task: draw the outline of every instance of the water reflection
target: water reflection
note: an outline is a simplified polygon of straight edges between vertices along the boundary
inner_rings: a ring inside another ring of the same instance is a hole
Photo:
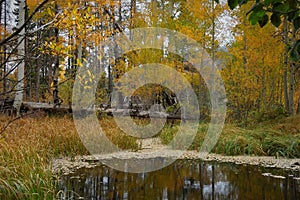
[[[259,167],[214,163],[195,161],[178,161],[171,165],[155,172],[134,174],[132,173],[125,173],[102,166],[89,169],[80,169],[72,175],[61,177],[58,187],[61,191],[58,198],[61,199],[162,199],[166,200],[169,199],[300,199],[300,185],[299,172],[289,172],[281,170],[267,169]],[[272,174],[276,174],[278,176],[273,178]]]

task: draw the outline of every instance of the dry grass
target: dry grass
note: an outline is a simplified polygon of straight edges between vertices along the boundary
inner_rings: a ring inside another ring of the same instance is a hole
[[[50,117],[38,117],[32,118],[28,117],[26,118],[22,118],[16,121],[9,126],[5,131],[2,137],[11,148],[23,147],[27,147],[38,153],[44,155],[48,158],[54,156],[75,155],[85,153],[87,153],[80,140],[76,131],[75,127],[71,118],[67,117],[60,118]],[[0,119],[1,127],[6,123],[8,119],[4,117]]]
[[[72,118],[68,117],[54,117],[37,116],[33,117],[22,118],[12,123],[1,136],[0,141],[0,199],[53,199],[56,193],[54,184],[52,178],[50,163],[51,159],[64,156],[71,156],[88,154],[79,137],[76,131]],[[115,127],[113,120],[105,119],[100,121],[108,133],[108,137],[121,148],[137,148],[137,144],[134,138],[127,136]],[[7,117],[0,117],[0,127],[5,126],[10,119]]]
[[[120,148],[123,149],[127,149],[136,150],[139,148],[138,145],[136,138],[126,135],[118,126],[112,117],[103,117],[99,122],[102,128],[109,140]]]
[[[55,188],[52,181],[52,177],[49,162],[52,158],[62,156],[70,156],[78,154],[86,154],[87,152],[81,143],[71,119],[67,117],[61,118],[54,118],[38,116],[34,118],[22,118],[12,123],[4,132],[0,140],[0,199],[53,199],[53,195],[55,194]],[[6,117],[0,117],[0,126],[3,127],[10,119]]]

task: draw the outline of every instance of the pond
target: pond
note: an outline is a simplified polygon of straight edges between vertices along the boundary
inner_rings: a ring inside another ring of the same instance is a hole
[[[145,173],[128,173],[115,170],[107,167],[103,165],[91,168],[82,168],[69,175],[61,176],[58,182],[59,195],[58,199],[88,199],[90,200],[97,199],[161,199],[165,200],[170,199],[252,199],[300,199],[300,171],[288,171],[280,169],[262,168],[264,167],[245,165],[237,165],[229,163],[221,163],[196,160],[177,160],[176,162],[162,169],[156,171]]]

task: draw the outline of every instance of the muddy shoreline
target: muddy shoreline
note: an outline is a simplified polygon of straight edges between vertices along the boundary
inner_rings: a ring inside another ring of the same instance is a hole
[[[264,156],[225,156],[217,154],[201,154],[195,151],[190,151],[166,150],[160,151],[147,151],[133,152],[127,151],[116,153],[100,155],[90,155],[84,156],[66,157],[52,160],[51,165],[52,171],[54,175],[62,174],[66,175],[71,173],[81,168],[92,168],[106,163],[113,159],[134,159],[136,162],[140,159],[151,159],[159,157],[162,158],[170,158],[174,159],[177,158],[181,160],[187,159],[192,160],[214,161],[222,163],[231,163],[241,165],[253,165],[265,167],[270,168],[276,168],[295,171],[300,171],[300,158],[295,159],[279,158]]]

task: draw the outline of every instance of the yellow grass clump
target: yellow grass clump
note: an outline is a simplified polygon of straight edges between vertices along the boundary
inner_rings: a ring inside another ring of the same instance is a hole
[[[88,154],[77,133],[72,118],[67,116],[61,117],[50,117],[42,116],[28,117],[19,119],[10,124],[0,136],[0,199],[53,199],[57,193],[51,172],[51,159],[66,156],[71,156]],[[135,138],[126,136],[123,132],[115,127],[113,120],[103,119],[100,123],[104,128],[109,138],[117,145],[121,148],[137,148],[137,144]],[[5,127],[12,118],[5,116],[0,116],[0,128]]]

